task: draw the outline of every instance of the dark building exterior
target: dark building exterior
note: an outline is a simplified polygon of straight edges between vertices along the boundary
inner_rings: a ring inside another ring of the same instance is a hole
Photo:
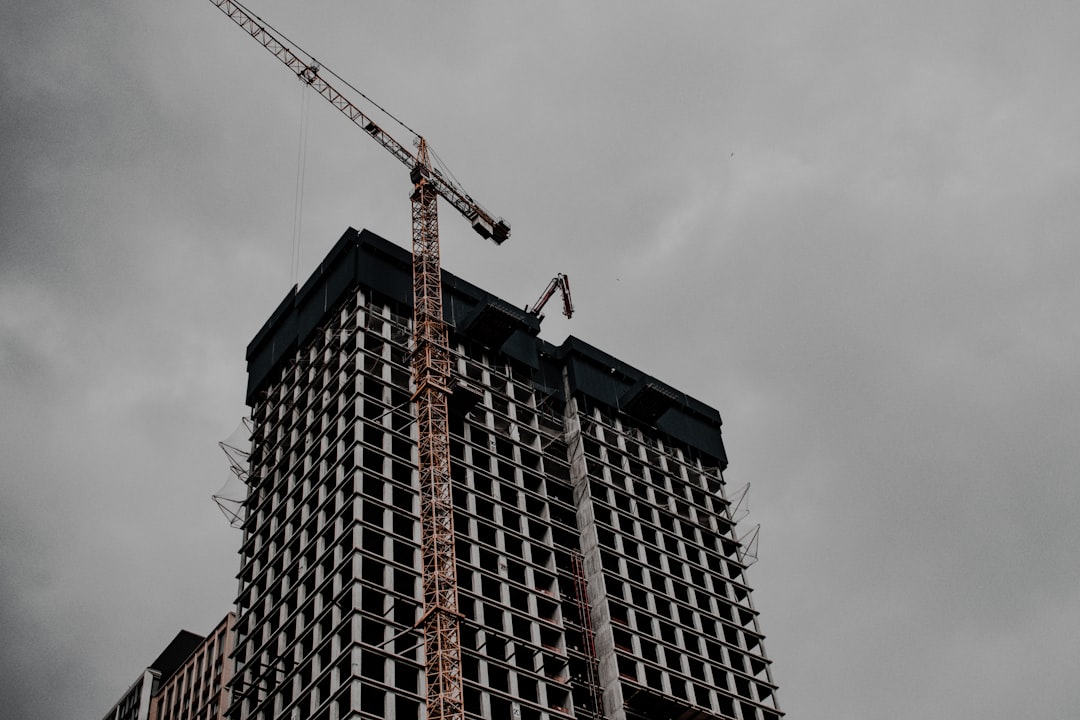
[[[455,374],[450,433],[466,714],[470,718],[529,720],[565,718],[778,720],[780,713],[722,474],[727,463],[717,411],[575,338],[556,347],[540,339],[538,319],[445,272],[444,304]],[[420,718],[424,715],[416,433],[410,408],[411,270],[409,253],[366,231],[348,230],[304,286],[290,293],[250,344],[248,398],[254,425],[237,607],[233,719]]]

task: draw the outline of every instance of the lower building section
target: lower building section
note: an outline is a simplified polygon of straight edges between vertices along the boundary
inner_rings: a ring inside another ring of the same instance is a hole
[[[150,720],[223,720],[229,704],[228,686],[232,675],[232,657],[234,633],[234,615],[230,612],[202,641],[178,668],[163,680],[152,701]]]
[[[231,678],[233,639],[233,614],[229,613],[206,638],[182,629],[125,694],[123,698],[106,714],[104,720],[223,720],[229,702],[228,685]]]

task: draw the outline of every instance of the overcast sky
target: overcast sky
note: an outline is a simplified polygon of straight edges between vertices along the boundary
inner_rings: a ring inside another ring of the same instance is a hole
[[[569,273],[579,313],[569,322],[549,311],[543,336],[558,343],[570,332],[718,408],[724,418],[731,487],[751,483],[751,523],[761,523],[760,561],[749,571],[783,710],[798,720],[1074,718],[1080,705],[1080,482],[1079,282],[1080,260],[1080,5],[1074,2],[660,2],[439,3],[250,0],[250,7],[425,136],[473,197],[512,224],[513,238],[497,249],[444,206],[441,221],[445,268],[521,306],[535,299],[555,272]],[[405,246],[409,237],[408,174],[400,164],[316,95],[309,96],[306,153],[301,155],[305,89],[289,72],[206,0],[10,0],[0,5],[0,577],[0,715],[16,719],[99,718],[181,627],[204,634],[232,607],[240,539],[209,498],[227,480],[226,460],[217,446],[244,416],[245,346],[292,284],[293,229],[299,218],[301,280],[349,226],[369,229]],[[305,161],[302,206],[295,201],[300,157]]]

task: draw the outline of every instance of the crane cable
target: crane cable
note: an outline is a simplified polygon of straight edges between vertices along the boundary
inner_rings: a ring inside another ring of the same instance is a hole
[[[256,20],[268,31],[290,45],[292,49],[307,57],[310,61],[309,66],[318,64],[320,71],[325,71],[350,89],[418,139],[422,136],[398,118],[324,64],[316,60],[312,54],[307,51],[256,13],[251,10],[238,0],[231,0],[232,4],[237,6],[245,13]]]
[[[442,159],[429,144],[428,147],[429,153],[433,159],[436,166],[440,169],[444,176],[448,177],[451,182],[464,196],[469,197],[456,177]]]
[[[316,60],[313,55],[238,0],[230,0],[232,4],[257,21],[269,33],[273,34],[283,44],[288,44],[293,51],[305,56],[308,60],[308,66],[330,75],[413,136],[415,145],[418,145],[422,135],[329,67]],[[303,166],[306,161],[307,127],[307,104],[302,111],[301,131],[302,135],[300,152],[304,160],[298,159],[298,169],[296,210],[294,210],[294,222],[292,283],[296,284],[299,260],[300,225],[302,213],[302,198]],[[447,184],[453,187],[462,196],[474,202],[443,160],[434,152],[429,142],[428,149]]]
[[[297,162],[297,173],[294,194],[294,211],[290,274],[290,284],[297,285],[298,279],[302,226],[304,191],[306,172],[307,148],[310,109],[310,97],[307,86],[302,86],[301,90],[300,111],[300,123]]]

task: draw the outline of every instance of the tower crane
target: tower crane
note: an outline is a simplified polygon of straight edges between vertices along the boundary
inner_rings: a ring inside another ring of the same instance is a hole
[[[423,136],[415,136],[416,154],[389,134],[326,80],[323,68],[306,52],[286,46],[284,37],[235,0],[209,0],[296,75],[410,169],[411,184],[414,318],[412,364],[418,432],[418,466],[421,501],[421,535],[424,638],[427,720],[464,720],[459,613],[451,484],[447,397],[450,392],[451,363],[447,327],[443,315],[437,200],[441,196],[470,222],[477,233],[499,245],[510,236],[509,224],[487,212],[454,181],[432,166],[428,146]]]

